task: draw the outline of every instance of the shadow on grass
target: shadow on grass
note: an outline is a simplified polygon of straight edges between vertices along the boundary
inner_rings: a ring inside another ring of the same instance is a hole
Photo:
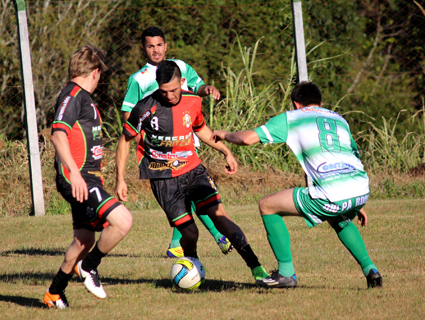
[[[29,298],[18,296],[14,296],[0,295],[0,301],[9,302],[26,307],[46,308],[46,307],[43,302],[42,304],[39,299]]]
[[[0,252],[0,256],[21,255],[25,255],[34,256],[38,255],[43,256],[62,256],[65,254],[66,248],[59,248],[45,249],[29,248],[27,249],[23,249],[11,250]],[[111,257],[140,257],[140,255],[136,255],[132,254],[131,255],[123,254],[117,254],[111,253],[106,256]]]

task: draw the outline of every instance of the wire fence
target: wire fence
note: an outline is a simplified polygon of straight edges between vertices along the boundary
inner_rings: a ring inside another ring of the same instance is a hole
[[[257,87],[293,83],[294,51],[291,5],[289,1],[236,1],[230,6],[221,1],[210,1],[215,4],[200,5],[197,1],[153,1],[148,5],[140,1],[58,1],[27,1],[27,9],[39,132],[50,129],[56,99],[67,78],[68,61],[75,50],[86,43],[92,43],[107,51],[109,71],[103,77],[93,97],[105,120],[116,123],[116,110],[120,109],[129,76],[145,64],[140,37],[146,26],[158,26],[165,31],[168,44],[167,58],[178,58],[190,64],[205,81],[218,87],[222,94],[226,96],[226,84],[223,77],[223,68],[238,69],[242,62],[235,41],[239,40],[243,47],[252,47],[259,40],[259,47],[253,68]],[[309,77],[323,89],[325,103],[344,112],[364,110],[364,117],[378,121],[382,116],[393,117],[406,108],[411,115],[423,107],[425,55],[425,13],[419,3],[402,1],[303,1],[303,8]],[[23,103],[15,11],[12,0],[1,0],[0,23],[0,114],[0,139],[17,140],[25,138]]]

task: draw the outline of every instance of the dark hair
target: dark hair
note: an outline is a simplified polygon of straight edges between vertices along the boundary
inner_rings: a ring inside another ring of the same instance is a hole
[[[178,66],[174,61],[164,60],[159,63],[156,72],[156,81],[160,84],[168,83],[174,79],[177,76],[180,81],[181,77],[181,72]]]
[[[317,85],[312,82],[302,82],[297,84],[293,90],[291,94],[291,100],[299,103],[303,106],[316,105],[320,105],[322,101],[321,91]],[[295,109],[295,104],[294,107]]]
[[[108,69],[104,61],[105,59],[105,52],[98,48],[93,45],[89,44],[82,47],[75,51],[72,56],[69,63],[68,70],[68,74],[69,80],[80,76],[87,77],[93,70],[98,69],[103,73]]]
[[[145,47],[146,41],[146,37],[154,37],[158,36],[162,38],[164,41],[165,43],[165,37],[164,33],[160,28],[156,27],[149,27],[143,31],[141,38],[143,47]]]

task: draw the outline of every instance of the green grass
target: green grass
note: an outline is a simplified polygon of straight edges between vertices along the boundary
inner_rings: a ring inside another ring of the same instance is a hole
[[[2,241],[0,256],[0,319],[183,319],[281,319],[285,318],[310,319],[423,319],[425,315],[423,306],[425,302],[425,244],[423,211],[425,200],[370,200],[366,207],[369,217],[369,226],[360,230],[372,259],[383,275],[384,289],[366,290],[366,282],[358,265],[339,241],[331,228],[325,224],[309,230],[301,219],[285,218],[290,234],[294,262],[300,286],[294,290],[266,290],[255,287],[249,270],[235,251],[226,256],[222,255],[212,238],[200,224],[199,256],[206,269],[206,281],[199,291],[191,293],[173,292],[169,278],[169,271],[174,260],[165,258],[165,252],[172,234],[164,214],[159,210],[133,212],[135,224],[128,237],[104,259],[99,269],[108,298],[100,301],[87,293],[83,285],[74,276],[67,290],[67,295],[72,308],[63,311],[45,309],[42,303],[44,293],[61,263],[64,252],[72,239],[71,215],[36,217],[0,217]],[[275,268],[276,262],[267,241],[264,229],[255,205],[242,206],[228,206],[227,211],[245,232],[252,246],[267,270]]]

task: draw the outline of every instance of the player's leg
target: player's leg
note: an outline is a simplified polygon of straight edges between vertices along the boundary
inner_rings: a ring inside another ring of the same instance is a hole
[[[290,238],[288,230],[281,216],[300,216],[293,200],[293,189],[288,189],[277,192],[262,199],[259,204],[259,209],[267,234],[267,238],[278,263],[278,270],[273,273],[271,277],[257,281],[257,284],[266,287],[295,287],[297,284],[292,258],[290,246]]]
[[[251,270],[252,274],[256,280],[267,277],[269,275],[261,265],[256,255],[249,244],[245,235],[238,225],[233,222],[225,211],[221,201],[213,206],[206,209],[205,212],[211,219],[220,232],[230,240],[236,250],[241,256],[247,265]],[[202,207],[198,207],[200,212],[204,212]]]
[[[377,267],[373,263],[370,258],[367,251],[363,240],[356,226],[352,223],[351,219],[344,219],[340,217],[328,219],[328,222],[336,232],[340,240],[343,244],[349,251],[361,267],[364,274],[367,280],[368,287],[382,287],[382,278],[378,271]]]
[[[106,294],[100,281],[97,269],[103,257],[117,245],[128,233],[132,225],[132,216],[126,207],[119,203],[116,199],[112,197],[99,185],[94,187],[89,187],[89,198],[86,202],[88,207],[90,208],[94,215],[90,222],[89,227],[101,232],[99,239],[93,248],[83,260],[79,261],[75,267],[75,271],[80,278],[84,280],[84,284],[88,291],[99,298],[106,298]]]
[[[95,232],[85,229],[74,229],[74,240],[68,248],[61,266],[59,270],[53,279],[51,284],[44,297],[44,303],[48,306],[62,309],[68,307],[68,303],[64,292],[68,284],[74,273],[73,269],[75,265],[81,258],[85,257],[95,241]]]
[[[244,234],[240,228],[233,222],[225,211],[221,202],[221,198],[212,179],[204,166],[200,165],[192,170],[190,176],[189,183],[184,190],[188,196],[195,204],[198,215],[208,215],[211,219],[218,230],[230,240],[232,244],[245,261],[250,268],[255,279],[267,277],[268,275],[259,262],[257,257],[248,243]]]
[[[179,258],[184,256],[183,248],[182,247],[180,241],[182,237],[182,235],[180,231],[175,227],[174,227],[171,241],[167,250],[167,257],[172,258]]]
[[[191,224],[185,224],[185,227],[179,230],[181,231],[182,237],[180,242],[183,249],[184,255],[184,256],[195,257],[193,258],[198,258],[197,249],[197,243],[199,235],[199,232],[197,227],[195,223],[189,223]],[[194,222],[193,219],[191,220]]]
[[[214,238],[216,242],[223,254],[227,254],[233,250],[233,246],[229,240],[222,234],[218,231],[214,224],[209,216],[205,215],[198,215],[198,217],[201,222]],[[178,258],[184,256],[183,250],[180,241],[182,236],[178,228],[174,228],[172,238],[169,247],[167,251],[167,256],[170,258]],[[192,202],[192,212],[196,212],[196,207]]]
[[[215,227],[214,223],[208,215],[197,215],[199,219],[201,222],[214,238],[222,253],[226,255],[233,250],[233,246],[228,238],[218,231],[219,230]],[[192,203],[192,210],[196,212],[196,207],[194,203]]]

